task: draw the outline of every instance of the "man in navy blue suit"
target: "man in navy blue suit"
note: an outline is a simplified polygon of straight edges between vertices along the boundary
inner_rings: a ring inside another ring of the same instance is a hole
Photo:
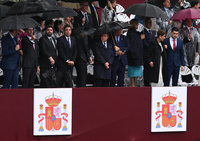
[[[184,69],[185,63],[184,58],[183,41],[177,38],[178,37],[178,33],[179,29],[177,27],[173,27],[171,31],[171,37],[164,40],[164,41],[167,46],[167,74],[166,81],[164,85],[167,86],[169,86],[170,80],[172,75],[172,86],[177,86],[178,79],[179,75],[180,68],[181,66],[181,71],[185,70]]]
[[[16,37],[14,37],[18,34],[18,30],[10,30],[8,34],[2,38],[2,53],[3,57],[1,63],[1,67],[3,71],[4,75],[3,86],[3,88],[10,88],[11,85],[11,88],[18,88],[18,84],[19,70],[20,57],[19,52],[19,48],[20,50]]]
[[[92,15],[87,12],[88,8],[89,5],[87,1],[84,1],[80,3],[81,8],[79,12],[78,11],[78,16],[74,17],[74,27],[81,27],[88,26],[93,27],[93,22]]]
[[[114,87],[116,83],[116,76],[118,76],[118,81],[117,86],[119,87],[123,87],[124,85],[124,79],[125,67],[128,63],[127,62],[127,55],[125,54],[129,47],[129,43],[127,37],[121,34],[122,33],[122,29],[117,29],[115,32],[115,37],[114,35],[115,40],[115,44],[118,48],[119,46],[119,51],[115,52],[114,56],[114,60],[112,64],[111,73],[111,86]]]
[[[108,33],[105,33],[101,35],[101,40],[98,41],[94,43],[93,49],[94,57],[94,75],[96,87],[108,87],[110,86],[111,72],[111,66],[114,58],[114,54],[113,50],[114,48],[112,44],[108,41],[109,35],[108,37]]]
[[[151,30],[152,26],[152,22],[151,18],[146,18],[144,24],[144,30],[145,38],[141,41],[143,41],[144,53],[144,74],[143,72],[144,76],[144,85],[146,86],[150,86],[150,82],[147,81],[150,79],[147,79],[148,72],[146,70],[147,67],[148,69],[149,65],[147,62],[149,61],[146,61],[146,52],[148,48],[150,43],[155,39],[156,33],[156,32]]]

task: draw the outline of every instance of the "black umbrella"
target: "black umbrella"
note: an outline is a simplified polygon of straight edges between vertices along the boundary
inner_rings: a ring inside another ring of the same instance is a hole
[[[8,11],[7,15],[22,15],[26,14],[41,13],[49,11],[55,11],[58,9],[54,8],[56,7],[52,5],[46,1],[25,1],[21,2],[18,2],[12,6],[10,10]]]
[[[47,20],[55,18],[64,17],[77,16],[78,14],[76,11],[70,8],[66,8],[59,5],[55,6],[57,10],[58,11],[50,12],[46,12],[42,15],[42,19],[43,18]]]
[[[109,33],[115,31],[117,29],[123,29],[131,27],[131,25],[120,21],[116,21],[112,22],[106,23],[99,27],[97,29],[94,33],[94,37],[95,35],[96,37],[100,36],[105,33]]]
[[[94,0],[62,0],[60,1],[69,2],[78,3],[79,2],[83,2],[87,1],[88,2],[92,2]]]
[[[88,35],[92,36],[96,29],[92,27],[78,27],[74,29],[73,28],[72,35],[73,36],[77,37],[82,36],[88,36]]]
[[[9,11],[10,7],[9,6],[1,5],[0,6],[0,17],[5,17],[6,13]]]
[[[33,19],[29,17],[21,15],[18,16],[10,16],[5,18],[1,20],[0,21],[0,29],[8,30],[12,30],[23,29],[35,27],[41,25]]]
[[[11,6],[15,4],[17,2],[11,1],[0,1],[0,5]]]
[[[145,3],[141,3],[139,4],[135,4],[127,8],[124,13],[129,14],[134,14],[138,16],[151,17],[166,19],[167,19],[167,15],[163,12],[163,10],[156,6],[151,4]]]

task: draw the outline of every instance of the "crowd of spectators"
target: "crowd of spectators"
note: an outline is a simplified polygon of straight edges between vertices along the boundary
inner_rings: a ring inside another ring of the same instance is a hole
[[[72,75],[75,67],[77,72],[76,87],[87,87],[87,68],[88,64],[94,65],[93,86],[100,87],[124,87],[125,73],[128,69],[128,76],[131,82],[130,87],[136,87],[135,81],[137,77],[143,77],[144,86],[169,86],[171,77],[173,86],[177,86],[179,74],[179,70],[183,71],[185,66],[190,68],[195,64],[195,60],[199,54],[199,31],[195,28],[199,20],[186,19],[184,22],[177,20],[171,21],[170,18],[178,11],[191,7],[195,9],[199,9],[199,0],[194,0],[190,3],[185,1],[179,0],[177,4],[171,9],[170,0],[163,0],[163,9],[168,18],[164,20],[157,18],[156,22],[159,27],[158,31],[152,31],[152,18],[144,17],[144,27],[142,32],[138,32],[138,26],[140,21],[133,19],[129,22],[132,26],[128,29],[127,35],[123,35],[123,29],[118,29],[110,33],[103,32],[101,36],[92,38],[91,36],[72,36],[74,29],[82,27],[90,27],[97,28],[101,25],[114,21],[118,21],[116,10],[117,0],[109,0],[104,9],[98,7],[98,1],[93,1],[90,3],[85,1],[80,3],[80,10],[78,10],[78,16],[74,17],[66,17],[62,20],[59,19],[42,22],[40,27],[17,30],[12,30],[0,33],[1,39],[2,57],[0,66],[3,71],[4,77],[3,84],[3,88],[18,88],[19,78],[19,71],[22,67],[23,80],[22,85],[23,88],[33,88],[35,82],[36,74],[40,74],[40,87],[74,87],[74,80]]]

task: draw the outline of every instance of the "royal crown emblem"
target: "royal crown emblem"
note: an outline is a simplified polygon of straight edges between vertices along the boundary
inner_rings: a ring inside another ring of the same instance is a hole
[[[165,104],[162,104],[162,112],[160,109],[160,102],[157,102],[157,110],[155,114],[157,115],[156,120],[157,121],[156,128],[160,128],[160,118],[162,113],[162,124],[163,126],[168,128],[173,127],[175,127],[177,123],[177,115],[178,117],[178,123],[177,127],[180,128],[182,128],[181,120],[183,119],[181,115],[183,114],[182,109],[181,111],[182,103],[183,102],[179,102],[177,108],[177,104],[175,104],[177,99],[177,95],[173,94],[169,91],[169,93],[162,95],[162,100],[163,100]],[[178,107],[178,111],[177,109]]]
[[[43,132],[44,130],[43,125],[43,121],[45,117],[45,128],[49,131],[55,131],[60,129],[61,128],[62,120],[63,122],[63,131],[67,131],[67,122],[68,124],[67,116],[68,118],[67,109],[67,105],[65,104],[63,104],[63,113],[61,113],[62,108],[59,105],[62,100],[62,98],[60,96],[54,95],[54,92],[52,95],[48,96],[45,99],[46,104],[47,102],[48,107],[45,107],[45,113],[43,113],[43,104],[40,104],[40,114],[38,115],[39,119],[38,123],[40,124],[39,132]],[[64,118],[61,118],[62,117]]]

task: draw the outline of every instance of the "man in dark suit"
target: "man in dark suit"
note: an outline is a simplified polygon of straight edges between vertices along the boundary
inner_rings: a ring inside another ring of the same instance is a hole
[[[121,34],[122,33],[122,29],[117,29],[115,32],[115,44],[118,48],[119,46],[119,51],[115,52],[114,56],[114,60],[112,64],[111,73],[111,86],[114,87],[116,83],[116,76],[118,76],[118,81],[117,85],[118,87],[122,87],[124,86],[124,82],[125,68],[128,63],[127,62],[127,55],[125,54],[129,47],[130,46],[128,41],[127,37]]]
[[[151,30],[152,26],[152,22],[151,18],[145,18],[144,25],[144,30],[145,38],[141,41],[143,41],[143,45],[144,49],[143,47],[144,51],[143,49],[144,53],[144,74],[143,72],[144,80],[144,85],[146,86],[150,86],[150,85],[147,78],[148,72],[146,71],[146,67],[148,68],[149,65],[146,60],[146,55],[147,55],[146,53],[150,43],[151,42],[155,39],[156,33],[156,32]]]
[[[66,24],[63,30],[64,31],[64,35],[59,38],[57,42],[58,54],[58,69],[64,77],[61,78],[60,86],[62,87],[64,83],[65,82],[66,82],[65,85],[67,87],[73,87],[72,78],[72,73],[74,64],[76,60],[77,54],[77,44],[75,38],[71,36],[71,32],[72,32],[71,26],[67,25]]]
[[[171,37],[164,40],[164,42],[167,46],[167,76],[166,81],[164,85],[167,86],[169,86],[170,80],[172,75],[172,86],[177,86],[179,74],[180,68],[181,66],[181,71],[185,70],[184,69],[185,63],[184,58],[183,41],[177,38],[178,37],[178,33],[179,29],[177,27],[173,27],[171,33]]]
[[[75,65],[76,66],[77,74],[77,87],[86,87],[87,75],[87,65],[88,61],[90,64],[92,61],[91,55],[89,51],[88,37],[86,36],[82,37],[78,37],[77,40],[77,57]]]
[[[54,38],[52,36],[53,32],[53,28],[52,26],[48,26],[46,27],[45,28],[45,35],[42,36],[39,41],[39,56],[40,72],[41,81],[40,86],[43,87],[50,87],[52,86],[47,86],[47,84],[44,77],[45,72],[47,72],[47,70],[55,69],[55,65],[57,57],[56,43]]]
[[[89,3],[84,1],[80,3],[81,8],[79,12],[78,11],[78,16],[74,17],[74,27],[79,27],[88,26],[93,27],[93,22],[92,15],[87,12],[89,4],[87,4]]]
[[[101,35],[101,40],[98,41],[94,43],[93,49],[94,57],[94,75],[96,87],[108,87],[110,86],[111,72],[111,67],[114,57],[114,51],[113,53],[114,48],[113,46],[108,40],[109,37],[107,33],[105,33]]]
[[[18,88],[18,84],[19,70],[20,59],[19,50],[19,46],[17,42],[17,40],[15,36],[18,34],[18,30],[10,30],[7,35],[2,38],[2,55],[3,57],[1,63],[1,67],[3,71],[4,75],[3,86],[3,88],[10,88],[10,85],[13,88]]]
[[[99,11],[97,11],[99,7],[97,7],[98,1],[94,0],[93,0],[89,6],[90,6],[90,9],[93,21],[93,27],[95,28],[99,27],[100,23],[100,18],[99,18],[101,15],[99,17],[98,12]]]
[[[35,35],[33,35],[33,28],[28,28],[26,31],[27,35],[24,39],[23,37],[21,44],[22,44],[23,57],[22,65],[23,71],[23,80],[22,87],[25,88],[33,88],[36,76],[36,72],[40,73],[39,72],[38,61],[39,54],[39,50],[37,41],[35,37]]]

